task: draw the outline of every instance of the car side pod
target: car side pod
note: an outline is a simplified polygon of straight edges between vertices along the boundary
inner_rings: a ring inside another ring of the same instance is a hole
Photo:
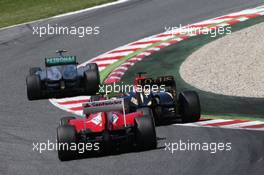
[[[194,91],[184,91],[179,94],[178,105],[179,103],[179,113],[181,116],[183,122],[185,123],[192,122],[198,122],[201,116],[201,111],[200,102],[198,94]]]

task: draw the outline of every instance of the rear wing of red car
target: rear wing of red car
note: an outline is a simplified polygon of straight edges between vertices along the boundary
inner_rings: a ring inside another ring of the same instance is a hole
[[[126,127],[126,119],[125,114],[124,99],[122,98],[118,98],[120,99],[116,99],[104,100],[96,101],[85,103],[83,105],[84,109],[83,110],[83,114],[84,114],[88,115],[92,113],[105,112],[110,112],[121,111],[123,112],[124,122]]]

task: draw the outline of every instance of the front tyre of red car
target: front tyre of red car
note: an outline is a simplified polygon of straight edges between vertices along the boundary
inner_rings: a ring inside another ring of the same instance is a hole
[[[179,94],[179,98],[178,102],[179,106],[179,114],[181,115],[182,119],[183,122],[186,123],[191,122],[195,122],[199,121],[201,115],[201,111],[200,102],[198,94],[194,91],[184,91]]]
[[[155,149],[157,145],[156,133],[155,128],[155,124],[153,118],[154,117],[147,116],[143,116],[141,117],[135,118],[135,135],[137,148],[140,150],[144,150]]]
[[[41,98],[41,81],[38,75],[31,75],[27,76],[26,80],[27,92],[27,96],[29,100],[36,100]]]
[[[58,156],[59,160],[64,161],[71,160],[75,158],[77,153],[77,150],[71,150],[71,145],[75,144],[76,147],[77,141],[77,134],[74,126],[69,125],[65,125],[63,126],[59,126],[57,129],[57,140],[58,148],[57,146],[58,152]]]

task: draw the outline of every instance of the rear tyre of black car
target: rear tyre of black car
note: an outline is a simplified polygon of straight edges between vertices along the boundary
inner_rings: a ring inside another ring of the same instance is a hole
[[[87,64],[90,66],[90,70],[89,68],[88,70],[84,72],[84,87],[87,95],[92,95],[96,94],[99,90],[100,80],[99,70],[97,64],[93,63],[89,63],[91,64]]]
[[[41,71],[41,68],[39,67],[33,67],[29,69],[29,75],[36,75],[34,74],[38,71]]]
[[[135,125],[136,131],[135,135],[137,147],[140,150],[144,150],[155,149],[157,145],[156,133],[155,128],[155,124],[153,118],[149,116],[143,116],[141,117],[135,118]]]
[[[152,99],[152,110],[153,114],[156,124],[159,123],[161,123],[163,119],[162,115],[163,113],[163,108],[159,105],[160,103],[160,99],[157,95],[156,97]]]
[[[60,119],[60,121],[59,125],[62,126],[69,125],[69,120],[75,119],[75,117],[68,116],[70,117],[64,117]]]
[[[41,98],[41,81],[38,75],[29,75],[29,77],[28,75],[26,79],[27,91],[27,95],[29,100],[36,100]]]
[[[182,117],[182,121],[186,123],[189,122],[195,122],[199,121],[201,115],[201,111],[200,102],[198,94],[194,91],[184,91],[179,94],[179,98],[178,102],[179,106],[179,113],[181,116]]]
[[[71,150],[70,148],[72,144],[75,144],[76,147],[77,143],[77,133],[74,126],[69,125],[65,125],[63,126],[59,126],[57,129],[57,136],[58,152],[58,156],[59,160],[64,161],[70,160],[74,159],[77,154],[77,150]]]

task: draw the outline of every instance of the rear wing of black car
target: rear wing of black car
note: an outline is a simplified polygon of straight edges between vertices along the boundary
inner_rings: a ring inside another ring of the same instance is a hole
[[[166,87],[176,87],[175,81],[173,76],[160,76],[162,77],[158,77],[154,79],[155,78],[151,78],[139,79],[137,83],[139,83],[137,84],[143,86],[148,85],[152,86],[155,85],[160,86],[162,85]]]

